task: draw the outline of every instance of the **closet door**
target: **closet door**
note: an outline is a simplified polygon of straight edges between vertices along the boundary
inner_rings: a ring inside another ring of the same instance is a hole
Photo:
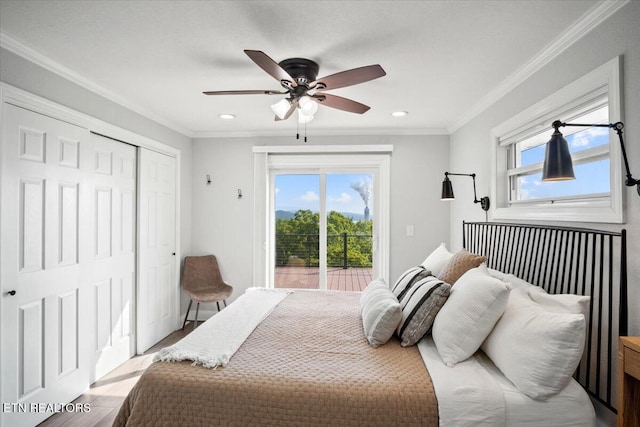
[[[31,403],[60,405],[71,401],[86,390],[90,384],[135,354],[134,314],[136,243],[136,147],[92,134],[85,129],[5,103],[2,146],[1,243],[0,279],[2,284],[1,363],[1,402],[15,405],[0,415],[3,426],[34,425],[52,414],[52,410],[34,410]]]
[[[93,157],[89,179],[91,183],[89,199],[91,211],[87,213],[90,218],[92,236],[87,236],[93,243],[91,250],[91,277],[92,337],[93,357],[91,382],[94,382],[127,360],[135,354],[134,311],[136,247],[136,215],[137,147],[96,135],[92,133]]]
[[[88,130],[4,103],[3,110],[1,230],[2,336],[2,402],[16,405],[11,412],[2,413],[2,424],[8,426],[35,425],[52,413],[28,409],[34,403],[65,403],[75,398],[89,386],[90,357],[89,346],[91,306],[89,300],[91,292],[83,264],[90,261],[90,241],[81,237],[90,235],[90,219],[86,212],[89,207],[85,196],[88,190],[86,170],[93,155]],[[18,411],[27,407],[26,413]]]
[[[175,191],[176,173],[175,158],[146,149],[139,148],[139,202],[140,214],[139,218],[140,236],[138,248],[139,252],[139,283],[137,303],[137,353],[142,353],[177,328],[177,304],[179,300],[179,291],[176,280],[176,265],[175,232],[176,210]]]

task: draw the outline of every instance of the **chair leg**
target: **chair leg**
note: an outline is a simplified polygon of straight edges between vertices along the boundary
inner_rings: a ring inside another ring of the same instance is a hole
[[[184,328],[186,324],[188,316],[189,313],[192,305],[193,300],[190,300],[188,307],[187,313],[186,313],[182,328],[184,331]]]
[[[226,301],[227,300],[223,300],[224,306],[225,308],[227,306]]]
[[[201,303],[197,303],[196,310],[196,316],[194,320],[194,324],[193,329],[194,331],[197,325],[198,318],[199,304]]]
[[[218,312],[220,312],[220,308],[218,300],[216,303],[217,304]]]

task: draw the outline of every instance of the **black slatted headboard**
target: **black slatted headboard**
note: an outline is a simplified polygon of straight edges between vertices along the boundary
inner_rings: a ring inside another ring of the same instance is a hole
[[[626,231],[614,232],[590,229],[552,226],[482,222],[463,222],[463,246],[469,251],[487,257],[488,267],[517,276],[554,294],[567,293],[591,296],[590,311],[587,321],[587,336],[583,358],[574,376],[591,395],[615,412],[617,407],[617,374],[618,336],[626,336],[628,323],[626,244]]]

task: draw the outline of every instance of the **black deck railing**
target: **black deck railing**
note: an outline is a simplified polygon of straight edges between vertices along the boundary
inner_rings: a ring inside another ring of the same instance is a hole
[[[341,233],[339,234],[327,234],[327,267],[358,268],[372,267],[372,235],[367,235]],[[319,267],[319,234],[275,234],[276,267],[290,266],[313,267]]]

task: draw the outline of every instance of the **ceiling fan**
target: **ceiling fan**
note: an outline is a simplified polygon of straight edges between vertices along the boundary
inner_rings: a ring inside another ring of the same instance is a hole
[[[317,110],[319,104],[345,111],[360,114],[366,113],[370,107],[350,99],[325,93],[320,91],[335,89],[354,85],[375,79],[387,75],[379,64],[361,67],[340,72],[321,78],[317,78],[319,67],[317,63],[311,60],[302,58],[290,58],[277,63],[262,51],[254,50],[243,50],[259,67],[280,82],[285,91],[269,90],[248,90],[204,91],[204,95],[240,95],[244,94],[289,95],[271,107],[275,114],[275,121],[288,119],[298,108],[298,119],[302,124],[310,121]]]

